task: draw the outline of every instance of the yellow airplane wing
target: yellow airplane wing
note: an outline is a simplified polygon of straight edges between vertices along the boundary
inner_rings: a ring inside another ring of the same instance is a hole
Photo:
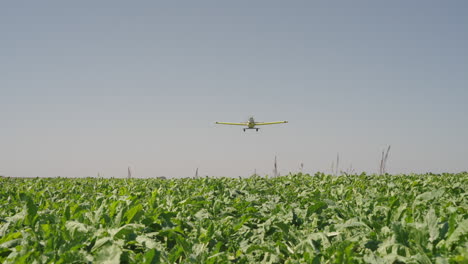
[[[255,124],[256,126],[261,125],[268,125],[277,124],[288,123],[288,121],[277,121],[275,122],[255,122]]]
[[[216,124],[232,125],[248,126],[248,123],[238,123],[222,122],[216,122]]]

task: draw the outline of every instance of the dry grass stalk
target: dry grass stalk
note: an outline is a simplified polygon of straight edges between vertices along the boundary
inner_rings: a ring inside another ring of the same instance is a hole
[[[350,166],[347,170],[346,173],[347,175],[351,175],[355,174],[355,171],[351,163]]]
[[[335,161],[332,161],[331,170],[332,175],[337,176],[339,173],[339,153],[337,153],[336,163],[335,165]]]
[[[388,161],[389,152],[391,147],[390,144],[385,152],[385,148],[382,152],[381,159],[380,163],[379,174],[382,175],[387,173],[386,169],[387,159]]]
[[[339,173],[339,153],[337,153],[336,168],[335,175],[338,175]]]
[[[273,177],[277,177],[279,176],[277,164],[277,158],[275,155],[274,164]]]

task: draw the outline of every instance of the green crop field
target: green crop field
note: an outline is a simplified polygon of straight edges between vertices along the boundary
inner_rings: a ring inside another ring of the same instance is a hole
[[[60,178],[0,178],[0,262],[5,263],[310,263],[468,263],[468,205],[467,201],[468,173],[434,175],[354,175],[350,176],[304,175],[300,174],[271,178],[254,176],[249,178],[155,179],[115,179],[93,178],[74,179]]]

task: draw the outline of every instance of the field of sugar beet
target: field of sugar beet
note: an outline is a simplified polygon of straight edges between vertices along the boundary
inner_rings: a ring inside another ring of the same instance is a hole
[[[299,174],[270,178],[255,176],[247,178],[148,179],[83,178],[0,178],[0,263],[468,263],[468,173],[412,175],[352,175],[332,176],[319,173],[315,175]]]

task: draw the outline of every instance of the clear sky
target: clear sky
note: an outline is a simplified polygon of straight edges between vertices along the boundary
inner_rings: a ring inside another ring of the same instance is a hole
[[[276,154],[280,173],[296,172],[304,162],[304,172],[329,171],[332,161],[340,154],[340,166],[344,171],[351,166],[358,172],[377,172],[381,150],[388,145],[392,145],[387,166],[390,173],[432,172],[456,172],[468,170],[468,1],[458,1],[221,1],[19,1],[0,2],[0,175],[19,176],[83,176],[126,177],[128,165],[137,177],[165,176],[176,177],[193,176],[198,166],[200,175],[221,176],[248,176],[256,169],[259,174],[271,174]],[[289,120],[289,124],[264,127],[257,133],[230,126],[215,126],[214,121],[244,122],[251,114],[259,121]]]

